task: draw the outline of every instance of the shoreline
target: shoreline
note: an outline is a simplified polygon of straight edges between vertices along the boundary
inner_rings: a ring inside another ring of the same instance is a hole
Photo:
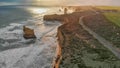
[[[57,45],[55,57],[53,61],[53,65],[52,68],[59,68],[60,63],[62,58],[61,52],[61,48],[60,45]]]

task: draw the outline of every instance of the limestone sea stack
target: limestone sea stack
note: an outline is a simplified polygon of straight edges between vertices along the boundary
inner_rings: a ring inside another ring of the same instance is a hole
[[[23,26],[23,33],[24,31],[23,37],[26,39],[36,38],[35,33],[34,35],[34,30],[29,28],[25,26]]]

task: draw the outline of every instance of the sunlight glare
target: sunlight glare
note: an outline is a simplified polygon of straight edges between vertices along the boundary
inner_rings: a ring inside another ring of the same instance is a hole
[[[49,10],[46,8],[33,8],[35,7],[27,9],[32,13],[36,14],[40,14],[45,12]]]

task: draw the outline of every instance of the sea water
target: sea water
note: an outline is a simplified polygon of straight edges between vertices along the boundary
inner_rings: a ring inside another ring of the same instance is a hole
[[[56,38],[57,28],[60,24],[59,22],[54,21],[51,22],[47,21],[43,21],[43,17],[45,14],[49,14],[60,13],[58,7],[51,8],[45,7],[38,7],[14,6],[0,6],[0,68],[50,68],[52,67],[52,63],[55,53],[55,51],[57,44]],[[37,38],[35,39],[29,39],[27,40],[23,38],[23,27],[24,25],[32,29],[34,29],[35,34]],[[53,10],[55,11],[52,11]]]

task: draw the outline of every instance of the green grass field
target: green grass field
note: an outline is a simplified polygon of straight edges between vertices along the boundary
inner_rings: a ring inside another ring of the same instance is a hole
[[[97,6],[95,7],[103,10],[114,10],[112,9],[116,10],[120,10],[120,6]]]
[[[119,12],[107,12],[103,13],[106,17],[107,19],[120,27],[120,10],[120,6],[97,6],[96,8],[103,10],[118,10]]]
[[[120,27],[120,13],[115,13],[107,12],[109,13],[104,13],[104,14],[108,20],[114,23]]]

